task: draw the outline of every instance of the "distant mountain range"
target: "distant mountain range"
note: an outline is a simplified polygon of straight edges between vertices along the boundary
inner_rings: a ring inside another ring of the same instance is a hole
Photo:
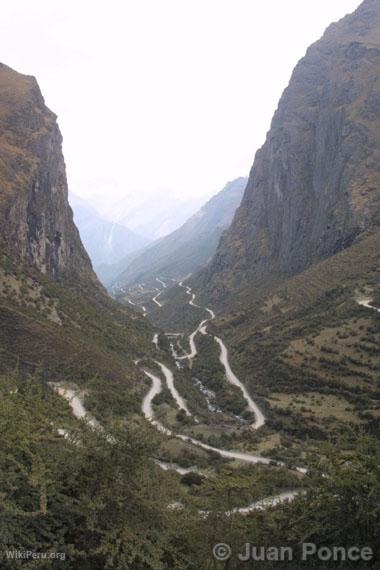
[[[144,237],[151,242],[167,235],[179,228],[183,223],[201,207],[210,196],[210,193],[191,197],[182,195],[172,190],[158,188],[153,190],[126,192],[124,196],[116,201],[111,201],[107,195],[94,195],[88,200],[96,209],[102,217],[127,228],[136,234]]]
[[[69,200],[74,212],[74,219],[80,233],[82,240],[94,266],[95,271],[98,275],[99,279],[103,281],[105,271],[108,264],[116,264],[126,256],[145,246],[149,243],[148,239],[136,234],[124,226],[110,221],[101,216],[93,206],[88,202],[72,193],[70,193]]]
[[[177,230],[145,248],[138,254],[128,256],[125,260],[124,270],[115,280],[115,287],[125,287],[139,281],[153,282],[158,275],[164,278],[180,278],[205,266],[214,254],[223,231],[230,226],[235,212],[240,203],[248,178],[240,177],[230,182],[216,195],[212,198]],[[118,263],[119,268],[123,263]]]

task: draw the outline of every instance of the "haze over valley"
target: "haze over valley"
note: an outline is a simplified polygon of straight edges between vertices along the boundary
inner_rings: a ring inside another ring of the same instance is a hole
[[[116,3],[113,17],[94,2],[91,25],[83,34],[100,58],[94,75],[93,60],[77,29],[86,14],[78,4],[77,20],[69,24],[72,4],[52,10],[50,3],[35,25],[55,25],[57,76],[79,77],[78,105],[67,95],[67,113],[57,89],[63,79],[49,77],[49,56],[41,80],[63,117],[64,148],[59,119],[46,103],[37,78],[0,63],[0,417],[1,569],[35,568],[155,570],[195,570],[259,568],[377,568],[379,542],[380,232],[380,0],[338,1],[332,6],[309,6],[314,20],[305,15],[305,2],[269,3],[277,12],[260,3],[207,1],[191,8],[168,0],[149,2],[149,18],[132,2]],[[302,44],[306,52],[283,82],[281,97],[274,78],[279,61],[289,63]],[[6,6],[5,16],[15,16],[15,29],[37,12],[19,0],[15,8]],[[113,31],[102,56],[94,36],[104,23]],[[265,122],[269,104],[273,116],[263,144]],[[73,138],[76,116],[78,141]]]

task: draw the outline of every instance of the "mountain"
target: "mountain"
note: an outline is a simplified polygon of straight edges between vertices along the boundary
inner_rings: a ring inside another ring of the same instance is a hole
[[[107,388],[111,392],[120,390],[120,397],[124,398],[126,377],[131,380],[139,374],[132,362],[132,357],[150,348],[151,333],[145,320],[126,308],[120,306],[110,299],[98,281],[73,220],[73,214],[68,202],[68,193],[64,161],[61,148],[62,140],[55,116],[46,106],[35,78],[17,73],[7,66],[0,65],[0,240],[1,244],[0,267],[0,373],[18,368],[22,374],[40,369],[43,378],[51,380],[69,379],[79,383],[99,382],[98,393]]]
[[[117,277],[115,281],[116,286],[125,287],[137,281],[154,281],[158,275],[164,278],[179,278],[198,270],[206,265],[214,253],[221,235],[231,223],[234,213],[240,202],[247,182],[246,178],[240,177],[230,182],[216,195],[212,198],[177,230],[144,249],[139,255],[130,260],[126,270]]]
[[[335,438],[353,425],[375,431],[379,429],[378,414],[380,355],[380,127],[380,0],[365,0],[355,12],[329,27],[322,38],[310,47],[293,72],[289,85],[282,96],[263,147],[257,152],[244,195],[230,227],[223,235],[210,265],[186,282],[200,298],[199,302],[214,309],[218,317],[207,327],[223,337],[231,350],[230,361],[238,376],[260,400],[269,419],[268,427],[275,429],[283,441],[291,445],[292,453],[329,438]],[[171,306],[171,315],[178,315],[178,308]]]
[[[95,271],[102,282],[105,276],[106,266],[118,263],[126,256],[147,245],[148,240],[136,234],[124,226],[110,221],[102,217],[91,204],[70,192],[69,200],[74,212],[74,219],[80,233],[81,238],[94,266]]]
[[[2,190],[0,200],[1,239],[5,251],[17,261],[27,263],[51,278],[57,280],[64,276],[75,276],[95,281],[89,258],[82,245],[77,229],[73,223],[71,211],[67,203],[67,189],[64,160],[61,151],[62,138],[57,125],[55,115],[46,108],[36,81],[32,78],[18,74],[6,66],[0,65],[0,96],[1,145],[0,150],[1,184]]]
[[[164,303],[153,303],[151,288],[138,287],[140,298],[127,294],[126,302],[149,301],[146,318],[112,301],[98,282],[77,231],[69,204],[60,135],[55,116],[47,109],[35,80],[0,65],[0,427],[1,517],[0,549],[3,570],[22,568],[24,559],[34,559],[26,567],[77,569],[130,568],[135,570],[241,568],[248,559],[267,558],[262,567],[271,568],[276,546],[286,544],[286,568],[299,570],[302,550],[310,568],[349,568],[375,568],[378,543],[380,487],[379,453],[380,289],[380,228],[376,225],[377,190],[365,186],[376,181],[375,142],[371,129],[376,127],[376,115],[368,125],[362,116],[362,105],[371,110],[366,92],[373,82],[371,62],[378,60],[377,46],[363,61],[353,63],[350,86],[357,84],[358,131],[362,132],[364,148],[352,147],[352,180],[365,185],[360,201],[362,226],[357,230],[354,217],[345,216],[341,227],[332,215],[333,234],[341,228],[342,241],[314,242],[303,227],[309,187],[278,187],[289,210],[289,238],[285,226],[273,226],[281,214],[269,189],[257,206],[264,218],[256,218],[255,204],[250,204],[252,180],[231,230],[223,239],[210,268],[192,277],[193,294],[185,284],[160,291]],[[336,181],[327,189],[337,196],[338,212],[345,212],[346,202],[338,200],[345,176],[336,180],[331,173],[340,162],[333,149],[344,147],[344,136],[332,121],[329,128],[335,143],[317,169],[311,157],[301,171]],[[291,176],[304,155],[292,155],[299,137],[305,142],[319,136],[311,119],[308,129],[292,132],[268,166],[267,177],[281,169],[282,158],[288,156]],[[366,1],[348,23],[366,43],[368,30],[375,28],[380,1]],[[157,314],[167,311],[183,321],[176,328],[150,329],[152,304]],[[228,214],[224,205],[215,216],[206,208],[188,227],[189,235]],[[327,191],[312,203],[321,219]],[[301,242],[292,242],[292,224],[303,229]],[[350,102],[339,105],[343,116],[350,111]],[[309,537],[316,548],[299,549]],[[201,297],[207,298],[214,310],[205,310]],[[260,552],[246,547],[254,537]],[[319,236],[310,217],[308,232]],[[256,225],[269,229],[261,239]],[[60,381],[60,395],[49,383]],[[342,24],[337,42],[344,47]],[[310,262],[299,254],[315,252]],[[301,117],[314,113],[300,106]],[[282,266],[282,251],[291,266]],[[337,66],[334,79],[344,72]],[[249,225],[239,228],[239,219]],[[370,72],[362,76],[366,63]]]
[[[178,228],[201,207],[205,200],[204,196],[185,197],[175,191],[165,188],[158,188],[153,190],[148,190],[128,192],[118,201],[111,202],[108,195],[100,194],[91,196],[91,202],[103,217],[126,227],[135,233],[144,237],[149,241],[157,240],[174,231]]]
[[[379,0],[366,0],[354,13],[331,25],[320,40],[313,44],[295,68],[289,84],[282,96],[263,147],[257,152],[244,197],[229,231],[222,238],[216,255],[204,276],[203,284],[214,298],[231,294],[236,288],[255,285],[269,279],[296,274],[309,266],[346,248],[378,227],[380,220],[380,119],[379,115],[380,93],[380,21]]]

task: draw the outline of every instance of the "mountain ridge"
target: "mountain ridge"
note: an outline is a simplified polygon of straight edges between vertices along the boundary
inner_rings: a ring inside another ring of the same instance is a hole
[[[62,138],[55,115],[47,108],[35,78],[20,74],[5,65],[0,65],[0,215],[0,239],[2,247],[0,254],[0,373],[17,369],[24,375],[40,370],[44,380],[67,380],[85,383],[93,382],[95,378],[102,378],[93,395],[95,400],[106,387],[120,392],[118,398],[126,398],[126,388],[140,375],[132,360],[138,355],[150,351],[151,330],[147,321],[128,308],[119,305],[109,297],[97,278],[73,220],[73,213],[69,204],[65,166],[62,150]],[[134,399],[132,389],[126,399]],[[132,408],[130,402],[126,406],[126,412]]]
[[[34,77],[21,75],[2,64],[0,68],[0,88],[1,92],[0,113],[0,164],[1,168],[0,181],[3,188],[0,205],[0,218],[2,226],[1,237],[7,251],[22,262],[30,263],[40,271],[55,279],[75,274],[79,277],[92,278],[92,267],[88,256],[81,243],[78,231],[73,221],[73,214],[67,202],[68,193],[64,161],[62,153],[62,137],[56,121],[56,115],[47,108],[38,85]]]
[[[103,284],[106,280],[106,273],[108,266],[119,263],[126,255],[130,255],[145,246],[149,243],[147,239],[130,230],[126,227],[115,222],[111,222],[103,217],[97,211],[90,203],[70,192],[69,201],[74,213],[74,220],[79,230],[81,238],[90,257],[95,271],[98,277]]]
[[[231,223],[234,213],[241,199],[247,180],[243,176],[227,183],[225,187],[214,196],[179,228],[170,234],[149,245],[139,254],[132,259],[124,272],[115,279],[115,287],[126,287],[138,281],[154,281],[158,275],[168,279],[177,279],[198,270],[206,264],[216,250],[217,244],[222,233]]]
[[[257,152],[243,199],[230,228],[222,238],[215,256],[200,278],[200,285],[214,299],[227,297],[237,288],[255,285],[270,274],[286,277],[303,270],[308,266],[347,247],[361,235],[376,229],[380,222],[380,198],[377,190],[380,184],[380,123],[377,110],[380,96],[380,0],[366,0],[355,12],[329,27],[321,39],[314,43],[296,66],[289,83],[280,100],[264,144]]]

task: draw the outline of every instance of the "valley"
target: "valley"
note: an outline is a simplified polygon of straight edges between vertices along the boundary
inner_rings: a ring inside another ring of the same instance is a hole
[[[181,296],[182,302],[193,307],[198,324],[192,319],[183,324],[182,332],[178,322],[171,323],[172,333],[155,333],[156,347],[170,350],[177,368],[176,374],[186,377],[187,385],[183,384],[182,376],[180,381],[183,392],[189,396],[195,417],[201,417],[198,406],[204,411],[204,402],[197,403],[200,395],[193,392],[194,384],[206,391],[207,406],[210,407],[210,394],[214,404],[216,394],[213,390],[217,381],[217,392],[223,385],[230,384],[237,386],[240,390],[234,394],[236,399],[234,411],[226,412],[226,401],[219,402],[215,407],[218,411],[213,418],[207,417],[207,424],[202,426],[202,422],[192,426],[186,425],[186,431],[194,435],[199,434],[208,438],[210,442],[229,441],[247,448],[265,450],[265,456],[292,462],[298,457],[298,463],[304,455],[301,432],[299,437],[294,437],[297,432],[292,431],[293,443],[289,446],[289,434],[285,424],[280,424],[278,418],[284,418],[284,413],[293,421],[298,417],[304,417],[304,430],[308,429],[307,424],[315,423],[313,442],[317,448],[324,440],[323,431],[335,429],[339,431],[347,422],[365,423],[365,419],[353,413],[357,404],[361,407],[365,392],[349,388],[345,400],[339,387],[339,394],[330,383],[330,388],[324,387],[320,393],[314,382],[294,394],[281,393],[274,388],[273,396],[263,390],[263,383],[258,389],[260,399],[268,412],[269,424],[262,435],[250,437],[248,427],[250,413],[254,419],[252,426],[257,429],[263,427],[265,423],[264,414],[251,397],[245,386],[238,380],[229,363],[227,346],[215,333],[215,327],[210,337],[207,331],[207,326],[214,326],[215,313],[209,309],[202,309],[190,287],[179,280],[177,285],[161,290],[163,305],[149,316],[159,323],[166,323],[165,310],[172,311],[171,304],[177,297],[179,288],[186,294]],[[167,420],[169,428],[178,428],[178,423],[174,422],[166,401],[157,407],[161,416]],[[355,305],[364,306],[369,303],[368,299],[356,300],[353,288],[350,303],[350,311],[355,311]],[[378,396],[371,388],[368,392],[368,406],[376,410]],[[140,285],[138,289],[141,301],[148,305],[151,292]],[[209,367],[212,357],[216,362],[210,373],[204,366],[206,360]],[[299,358],[297,350],[293,357],[289,356],[286,363],[295,358],[294,366]],[[186,334],[188,334],[189,351],[184,347]],[[203,356],[199,349],[204,343],[207,351]],[[202,313],[208,310],[210,319],[204,319]],[[321,347],[320,358],[329,349]],[[177,313],[184,314],[177,302]],[[271,454],[270,441],[276,442]],[[223,330],[217,322],[219,334],[223,334]],[[184,362],[189,366],[189,370],[184,370]],[[213,381],[211,386],[206,383],[209,378]],[[280,369],[279,376],[284,375]],[[278,447],[280,440],[282,445]]]
[[[279,487],[282,480],[288,490],[291,478],[282,470],[290,467],[290,472],[306,475],[308,468],[291,465],[287,467],[284,462],[269,456],[239,451],[239,437],[234,439],[237,450],[226,449],[221,446],[217,447],[206,443],[205,434],[218,432],[212,424],[201,425],[195,402],[191,401],[192,412],[176,388],[176,376],[180,370],[183,374],[184,360],[191,371],[186,380],[190,383],[194,360],[203,359],[197,348],[198,337],[212,336],[207,331],[207,325],[216,318],[215,312],[208,308],[202,308],[196,301],[196,294],[182,281],[168,285],[157,277],[161,288],[151,300],[154,304],[157,296],[165,293],[170,296],[171,289],[180,288],[184,291],[189,305],[209,314],[209,318],[201,320],[197,327],[186,337],[190,349],[186,353],[184,333],[154,333],[153,343],[158,353],[165,355],[167,348],[167,334],[177,345],[171,344],[172,364],[176,364],[178,371],[174,372],[167,366],[158,360],[147,361],[143,360],[143,372],[150,379],[152,384],[142,403],[142,413],[148,421],[165,438],[180,440],[185,446],[170,454],[170,460],[165,454],[156,456],[155,462],[165,471],[173,470],[180,476],[197,473],[207,477],[212,463],[201,462],[202,468],[195,464],[188,467],[181,464],[181,460],[188,452],[194,459],[198,456],[191,451],[194,447],[218,455],[230,464],[236,462],[234,469],[240,471],[239,465],[250,464],[263,464],[274,470],[274,477]],[[265,424],[265,417],[244,386],[235,375],[229,363],[228,350],[221,338],[214,336],[213,340],[220,348],[219,361],[224,369],[225,381],[239,388],[245,401],[245,420],[249,411],[253,415],[254,421],[248,424],[251,430],[260,430]],[[247,506],[234,507],[231,512],[238,514],[247,514],[259,510],[264,510],[295,499],[302,489],[302,480],[291,475],[298,490],[290,492],[284,488],[278,495],[256,501]],[[323,417],[326,412],[326,405],[334,397],[317,393],[311,393],[311,401],[305,401],[305,396],[299,396],[300,404],[314,405],[322,400],[322,407],[316,407],[314,412]],[[373,305],[373,297],[367,292],[366,296],[360,295],[352,299],[352,303],[362,306],[371,311],[379,312],[379,308]],[[83,406],[71,390],[62,394],[69,399],[74,413],[78,418],[83,417]],[[137,287],[141,295],[139,302],[149,303],[149,296],[153,291],[146,290],[142,284]],[[163,389],[162,377],[171,397],[163,406],[160,399]],[[175,420],[172,413],[163,408],[174,403],[177,413]],[[191,394],[185,384],[181,382],[182,394]],[[271,401],[275,404],[279,399],[279,394],[274,393]],[[182,502],[176,501],[176,510],[184,508]],[[228,425],[223,424],[223,436],[229,431]],[[332,406],[331,413],[337,413],[335,409],[340,398]],[[152,364],[158,367],[160,374],[152,371]],[[243,421],[243,417],[235,416],[239,423]],[[141,368],[142,363],[139,359],[135,364]],[[223,414],[224,410],[219,408],[216,412]],[[276,473],[280,466],[282,472]],[[306,407],[301,405],[300,412]],[[164,305],[157,305],[161,310]],[[303,453],[308,449],[303,446]],[[161,349],[160,340],[164,343]],[[202,513],[208,512],[201,508]],[[165,443],[161,450],[165,450]]]
[[[57,117],[46,105],[36,79],[0,64],[0,433],[0,566],[6,570],[41,567],[50,570],[242,570],[251,566],[237,556],[244,543],[297,549],[306,542],[322,548],[371,548],[372,558],[344,568],[377,568],[379,544],[380,458],[380,137],[380,0],[366,0],[351,14],[332,24],[297,64],[275,112],[263,146],[257,150],[248,178],[235,173],[244,162],[237,161],[230,182],[222,169],[212,197],[201,206],[201,195],[212,195],[206,187],[208,158],[202,156],[200,172],[191,173],[197,157],[189,153],[187,169],[172,178],[187,194],[157,185],[155,192],[141,181],[159,174],[166,163],[177,169],[185,150],[172,157],[159,155],[150,128],[151,89],[147,90],[140,152],[154,150],[154,161],[137,159],[140,171],[134,192],[120,185],[136,148],[117,148],[114,140],[103,135],[110,127],[106,110],[90,124],[113,167],[109,178],[96,180],[92,197],[103,213],[73,193],[70,197]],[[24,563],[7,557],[8,550],[65,554],[65,560]],[[260,560],[262,570],[306,567],[302,564]],[[334,570],[334,561],[314,559],[307,568]],[[215,104],[217,131],[222,130],[225,112]],[[93,184],[88,178],[81,190],[89,195]],[[112,72],[112,87],[115,98],[118,81]]]

